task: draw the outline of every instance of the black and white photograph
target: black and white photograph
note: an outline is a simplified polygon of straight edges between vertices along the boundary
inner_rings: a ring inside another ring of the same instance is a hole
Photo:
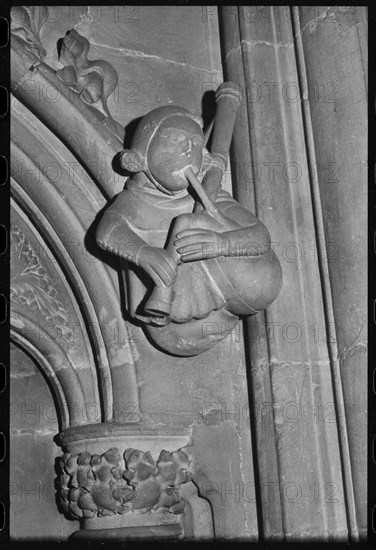
[[[368,15],[367,6],[190,5],[183,2],[167,5],[10,5],[9,10],[9,113],[10,135],[9,181],[0,190],[10,189],[9,398],[9,479],[8,534],[11,543],[56,542],[78,544],[143,543],[214,543],[291,544],[367,544],[369,517],[367,501],[367,410],[368,392],[367,343]]]

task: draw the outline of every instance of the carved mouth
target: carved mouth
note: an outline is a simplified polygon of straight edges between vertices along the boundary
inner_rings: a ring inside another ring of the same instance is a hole
[[[181,176],[186,177],[185,175],[185,171],[187,167],[185,167],[181,168],[182,169],[172,171],[171,175],[172,174],[174,176]]]
[[[199,172],[199,168],[196,165],[190,164],[178,170],[173,171],[172,174],[174,176],[182,176],[186,179],[188,180],[187,175],[186,177],[185,171],[189,168],[196,174],[200,173]]]

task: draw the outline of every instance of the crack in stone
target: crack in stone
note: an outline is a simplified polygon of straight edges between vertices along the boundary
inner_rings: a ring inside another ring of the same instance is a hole
[[[40,429],[30,428],[21,428],[23,429],[15,428],[11,428],[10,430],[11,434],[16,436],[31,435],[35,436],[38,435],[48,435],[50,436],[51,434],[56,435],[56,430],[54,429],[44,428]]]
[[[37,67],[36,63],[38,62],[34,62],[30,67],[28,67],[25,73],[15,85],[13,86],[12,91],[13,93],[17,91],[18,90],[20,86],[22,86],[24,82],[28,80],[33,73],[34,69]],[[40,63],[39,61],[38,66]]]
[[[279,361],[275,358],[271,358],[269,365],[272,367],[296,367],[294,366],[301,367],[324,366],[330,366],[330,361],[326,360],[310,361]]]
[[[195,66],[190,64],[169,59],[153,54],[148,54],[144,52],[138,50],[134,50],[125,48],[116,48],[112,46],[91,42],[91,46],[95,46],[104,48],[109,49],[122,54],[122,55],[130,57],[135,57],[151,59],[180,66],[189,68],[194,70],[203,71],[212,74],[221,74],[221,71],[213,69],[207,69],[200,67]]]
[[[86,6],[86,13],[80,15],[80,21],[72,28],[76,29],[82,25],[85,24],[91,23],[95,21],[91,15],[90,12],[90,7],[88,6]]]
[[[348,531],[343,529],[342,530],[336,529],[326,529],[321,531],[313,530],[309,530],[289,531],[284,534],[288,542],[288,536],[294,539],[298,537],[302,539],[305,537],[309,537],[312,536],[317,537],[319,536],[323,538],[333,534],[337,536],[338,538],[342,536],[347,539],[348,535]]]
[[[355,349],[359,348],[364,350],[367,351],[368,347],[368,343],[366,342],[359,342],[351,345],[347,348],[340,354],[338,355],[338,359],[342,362],[346,360],[349,354],[353,352]]]
[[[241,480],[244,488],[246,484],[246,481],[244,471],[244,461],[242,447],[242,440],[240,428],[238,422],[235,422],[235,432],[237,439],[238,443],[239,459],[239,465],[241,477]],[[243,517],[245,532],[248,533],[250,532],[250,528],[248,522],[248,515],[244,505],[243,510]],[[230,473],[231,471],[231,461],[230,463]]]
[[[272,42],[261,40],[247,40],[243,39],[241,42],[241,46],[240,47],[244,44],[251,47],[251,46],[264,45],[271,47],[278,48],[284,47],[287,48],[291,48],[293,45],[293,43],[276,42]]]
[[[312,25],[310,32],[315,32],[317,28],[319,22],[323,20],[328,17],[328,12],[333,9],[330,5],[329,7],[325,9],[326,10],[306,23],[300,32],[302,34],[306,28],[307,26]]]
[[[228,53],[226,54],[225,61],[227,61],[228,57],[233,54],[238,52],[240,50],[244,51],[249,49],[253,46],[263,45],[266,46],[276,48],[276,49],[281,48],[289,48],[293,47],[293,43],[282,43],[284,42],[275,43],[263,40],[248,40],[242,39],[240,45],[234,48],[230,49]],[[243,48],[245,44],[246,48]]]

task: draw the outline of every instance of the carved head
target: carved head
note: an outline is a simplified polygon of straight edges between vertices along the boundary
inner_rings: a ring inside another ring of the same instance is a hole
[[[184,108],[172,106],[158,108],[152,111],[141,120],[137,128],[132,141],[132,149],[123,151],[121,161],[124,167],[131,172],[139,172],[143,171],[157,188],[167,194],[173,195],[188,187],[188,181],[184,174],[184,170],[189,166],[197,176],[201,168],[203,158],[204,140],[202,129],[202,120]]]

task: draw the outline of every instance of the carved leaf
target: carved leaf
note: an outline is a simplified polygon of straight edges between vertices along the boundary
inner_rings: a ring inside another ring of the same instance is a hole
[[[11,10],[11,27],[12,31],[18,28],[22,28],[31,29],[31,23],[28,12],[25,7],[21,6],[14,6]]]
[[[14,253],[12,260],[12,266],[14,274],[11,289],[10,296],[11,300],[25,306],[32,311],[39,311],[44,317],[48,324],[52,325],[59,330],[63,339],[70,344],[71,342],[71,333],[69,319],[63,303],[60,298],[59,291],[55,288],[54,283],[43,266],[39,257],[26,238],[25,234],[19,226],[13,225],[11,232],[11,240]]]
[[[48,6],[14,6],[11,11],[11,32],[20,38],[42,58],[47,54],[40,40],[40,29],[48,17]]]
[[[172,453],[163,450],[156,466],[149,452],[145,453],[135,449],[128,449],[124,454],[125,463],[116,447],[101,455],[95,454],[90,456],[87,452],[78,455],[66,453],[58,463],[60,475],[57,480],[57,484],[60,490],[60,500],[65,510],[75,517],[109,516],[134,511],[141,513],[163,509],[174,514],[182,514],[184,510],[184,502],[181,498],[181,492],[179,486],[172,486],[175,482],[184,483],[189,480],[186,475],[186,470],[191,462],[182,450]],[[132,478],[131,484],[124,480]]]
[[[77,74],[77,81],[82,87],[80,94],[81,99],[88,104],[93,106],[107,117],[112,118],[107,105],[108,98],[112,95],[118,83],[118,76],[116,71],[109,62],[100,59],[88,60],[88,53],[90,46],[89,41],[74,29],[70,29],[66,34],[62,41],[59,59],[64,66],[74,68]],[[71,81],[71,68],[69,73],[59,70],[57,72],[58,76],[68,85],[72,86]]]
[[[42,26],[48,17],[48,6],[25,6],[25,8],[29,14],[30,19],[32,27],[36,35],[39,37],[39,32]]]

